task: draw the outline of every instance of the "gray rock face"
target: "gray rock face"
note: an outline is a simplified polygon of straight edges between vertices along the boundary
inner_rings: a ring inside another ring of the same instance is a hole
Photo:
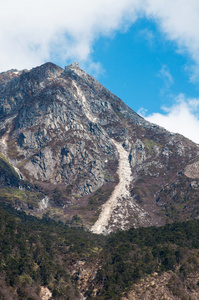
[[[198,161],[198,148],[194,143],[179,135],[174,135],[159,127],[146,121],[127,106],[92,77],[79,68],[77,62],[63,69],[51,63],[47,63],[34,69],[21,71],[13,70],[0,74],[0,151],[4,153],[12,164],[19,169],[25,179],[37,185],[49,198],[49,207],[58,207],[63,210],[63,215],[69,218],[76,214],[81,215],[83,222],[89,226],[93,225],[100,213],[100,208],[111,196],[111,191],[115,196],[115,205],[109,215],[109,219],[101,226],[107,232],[120,228],[125,229],[132,225],[137,226],[159,225],[173,218],[168,211],[168,206],[174,201],[169,197],[160,207],[160,194],[162,189],[184,176],[191,182],[192,166],[196,174],[194,161]],[[128,193],[122,193],[121,189],[121,167],[128,170],[127,186]],[[194,175],[194,190],[196,190],[198,177]],[[115,189],[120,190],[117,195]]]

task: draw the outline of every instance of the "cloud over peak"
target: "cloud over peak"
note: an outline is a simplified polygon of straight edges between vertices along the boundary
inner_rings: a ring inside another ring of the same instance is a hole
[[[150,18],[156,22],[166,38],[175,42],[179,51],[187,54],[199,65],[199,2],[196,0],[146,0],[142,1],[136,0],[125,0],[121,1],[111,0],[87,0],[83,1],[77,0],[72,1],[66,0],[31,0],[27,1],[23,0],[8,0],[1,3],[0,18],[0,41],[1,45],[0,52],[0,62],[1,70],[5,70],[12,67],[20,68],[32,66],[38,64],[56,57],[63,62],[69,60],[78,60],[82,61],[89,60],[95,40],[101,36],[106,36],[118,31],[127,29],[130,26],[140,17]]]
[[[39,64],[49,59],[54,56],[59,57],[60,61],[68,60],[72,59],[77,60],[84,60],[88,59],[91,52],[93,43],[97,37],[104,35],[108,35],[112,32],[123,28],[135,20],[137,1],[128,0],[120,1],[108,0],[110,1],[101,0],[94,1],[88,0],[82,1],[78,0],[70,1],[56,0],[58,1],[46,0],[36,0],[32,1],[18,0],[20,1],[7,0],[1,5],[0,16],[0,23],[1,27],[0,40],[1,44],[0,53],[0,63],[1,69],[7,69],[11,67],[22,68],[25,66]]]

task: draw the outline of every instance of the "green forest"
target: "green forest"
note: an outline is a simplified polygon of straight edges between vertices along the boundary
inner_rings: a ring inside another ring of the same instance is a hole
[[[127,231],[120,231],[107,236],[95,235],[76,224],[74,219],[72,224],[67,225],[52,220],[46,215],[41,219],[27,215],[23,212],[14,210],[10,205],[0,204],[0,299],[5,300],[11,297],[15,299],[38,299],[41,286],[47,286],[52,293],[53,299],[80,299],[79,292],[81,290],[87,299],[121,299],[131,289],[133,284],[146,276],[155,272],[159,274],[166,271],[172,271],[174,275],[169,285],[171,292],[182,299],[188,299],[183,292],[182,284],[190,273],[196,272],[199,266],[199,221],[195,220],[179,223],[168,224],[162,227],[152,227],[136,229],[132,228]],[[90,269],[93,276],[82,277],[81,269],[88,275]]]

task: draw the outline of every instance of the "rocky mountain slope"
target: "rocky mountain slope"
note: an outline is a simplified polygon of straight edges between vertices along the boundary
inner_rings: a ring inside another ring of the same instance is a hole
[[[0,74],[0,143],[1,161],[4,165],[1,169],[0,194],[0,199],[12,203],[16,208],[26,210],[29,214],[40,215],[47,213],[53,218],[83,225],[95,233],[102,233],[106,234],[112,231],[134,227],[153,225],[157,226],[176,220],[185,220],[198,217],[199,209],[198,203],[199,181],[199,150],[197,145],[182,136],[168,132],[162,128],[148,122],[138,115],[118,98],[110,92],[92,77],[79,68],[78,64],[73,64],[63,69],[51,63],[47,63],[39,67],[22,71],[12,70]],[[10,185],[9,173],[5,171],[5,162],[15,169],[12,174],[17,179]]]

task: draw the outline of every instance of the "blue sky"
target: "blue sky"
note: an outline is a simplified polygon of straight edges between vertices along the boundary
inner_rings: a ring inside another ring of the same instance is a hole
[[[199,144],[199,18],[199,1],[195,0],[125,0],[121,1],[115,0],[75,0],[71,1],[67,0],[28,0],[8,0],[1,5],[0,18],[0,71],[5,71],[12,68],[23,69],[29,69],[47,61],[51,61],[63,67],[75,61],[79,62],[81,67],[87,72],[93,75],[107,88],[119,97],[134,110],[151,121],[160,125],[173,132],[179,132]]]
[[[180,93],[184,93],[190,97],[197,97],[199,91],[196,84],[190,83],[189,72],[185,69],[190,60],[186,55],[182,55],[177,52],[177,48],[175,42],[167,41],[161,33],[155,23],[144,19],[139,20],[124,33],[118,33],[112,39],[108,38],[100,38],[94,46],[93,53],[93,59],[100,62],[104,69],[100,74],[96,74],[99,81],[119,97],[134,110],[138,111],[142,107],[147,109],[148,113],[159,112],[161,106],[173,105],[174,97]]]

